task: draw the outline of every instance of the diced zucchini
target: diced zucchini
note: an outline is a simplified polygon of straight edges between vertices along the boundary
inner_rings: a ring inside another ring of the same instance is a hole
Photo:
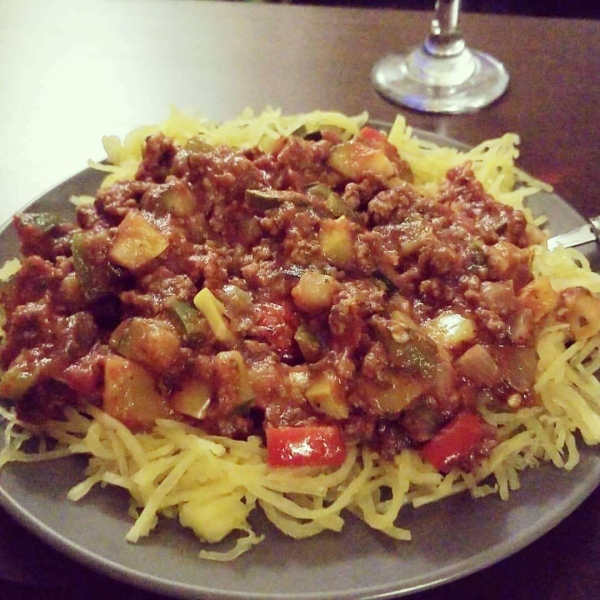
[[[295,333],[294,338],[305,360],[310,363],[318,360],[321,354],[322,347],[319,339],[314,332],[309,329],[305,324],[301,324],[297,329]]]
[[[178,181],[176,182],[169,182],[160,195],[159,204],[161,209],[178,217],[183,217],[192,215],[196,210],[197,205],[196,200],[191,190],[183,183]]]
[[[337,193],[333,192],[326,198],[325,207],[334,217],[340,217],[357,218],[357,214]]]
[[[312,186],[308,189],[309,194],[325,200],[325,208],[332,216],[337,217],[345,216],[349,218],[356,218],[357,214],[341,197],[328,186],[319,183]]]
[[[248,204],[255,212],[261,213],[271,209],[276,208],[286,201],[299,205],[303,205],[308,203],[306,196],[298,192],[291,190],[263,189],[247,189],[245,193],[245,197]]]
[[[322,183],[316,183],[318,184],[311,185],[308,189],[309,195],[316,196],[322,199],[326,200],[330,195],[335,193],[332,188]]]
[[[431,239],[432,233],[432,229],[431,224],[424,219],[414,216],[401,223],[398,227],[400,232],[400,249],[403,254],[408,255],[417,252]]]
[[[215,358],[215,363],[218,375],[221,380],[222,384],[225,383],[228,391],[227,397],[228,409],[232,412],[248,406],[254,399],[254,392],[251,386],[249,375],[245,365],[243,357],[238,350],[232,350],[219,352]]]
[[[48,233],[57,226],[63,224],[64,220],[57,213],[22,213],[17,217],[22,226],[32,226],[44,233]]]
[[[413,337],[407,344],[393,344],[390,354],[392,363],[401,368],[405,369],[410,372],[426,375],[431,375],[438,362],[438,355],[436,346],[430,338],[424,337]]]
[[[507,383],[518,392],[525,393],[531,390],[534,385],[536,376],[538,361],[538,356],[535,348],[522,346],[508,345],[500,346],[490,346],[488,349],[493,357],[501,372],[502,381]]]
[[[445,312],[432,319],[423,326],[428,336],[441,346],[449,348],[455,347],[464,342],[472,340],[475,335],[475,326],[472,320],[457,313]]]
[[[362,179],[367,175],[375,175],[385,178],[391,178],[395,173],[394,166],[386,155],[383,150],[374,148],[355,141],[350,141],[338,145],[333,148],[329,157],[328,162],[329,166],[348,178],[354,180],[358,180]]]
[[[375,414],[386,416],[396,415],[404,411],[410,403],[424,393],[428,387],[428,383],[424,378],[407,373],[401,372],[395,372],[386,383],[366,382],[362,383],[358,391],[363,398],[371,405],[371,408]]]
[[[248,315],[253,311],[254,306],[252,293],[244,289],[238,285],[230,284],[225,284],[222,289],[221,292],[222,297],[227,304],[228,309],[235,315]]]
[[[401,311],[395,311],[390,321],[377,325],[377,336],[385,348],[389,364],[395,368],[409,372],[426,376],[432,376],[439,361],[439,355],[436,343],[423,331],[418,328]]]
[[[344,390],[338,379],[331,373],[324,372],[319,374],[309,386],[305,393],[305,397],[314,409],[331,417],[338,420],[348,418],[349,414],[349,408],[346,399]]]
[[[130,270],[135,270],[143,266],[166,250],[169,244],[168,238],[150,224],[141,214],[130,211],[117,228],[117,233],[108,257],[114,262]]]
[[[276,190],[270,190],[248,189],[245,193],[245,197],[248,204],[254,211],[261,213],[271,209],[279,207],[283,201],[280,195],[276,193]]]
[[[295,304],[302,310],[309,313],[317,313],[323,310],[328,310],[332,305],[339,286],[338,282],[331,276],[316,271],[308,270],[303,273],[298,283],[291,291]]]
[[[73,259],[73,265],[76,273],[79,277],[82,287],[86,292],[95,287],[93,281],[93,271],[86,256],[89,246],[88,242],[89,234],[80,233],[73,236],[71,243],[71,248]]]
[[[110,338],[109,345],[114,351],[122,356],[139,362],[160,373],[169,369],[177,359],[179,355],[181,344],[180,338],[165,323],[152,319],[134,317],[123,322],[116,328]]]
[[[120,268],[106,259],[106,250],[108,246],[108,239],[105,232],[86,231],[74,235],[71,241],[71,247],[74,269],[79,279],[83,293],[89,301],[118,290],[122,272]]]
[[[346,217],[341,217],[335,220],[326,220],[322,223],[319,235],[319,241],[322,253],[333,265],[343,268],[348,265],[352,260],[354,253],[354,246],[352,233],[350,227],[350,223]]]
[[[140,364],[121,356],[111,355],[105,361],[103,410],[132,429],[150,429],[158,418],[167,418],[170,413],[167,404],[157,389],[154,377]]]
[[[211,398],[211,393],[210,386],[206,382],[192,378],[183,383],[182,387],[171,395],[169,399],[170,406],[176,411],[196,419],[200,419],[204,418],[208,409]]]
[[[206,318],[211,329],[217,340],[223,343],[230,344],[234,343],[234,335],[230,329],[228,321],[225,315],[225,307],[214,295],[208,288],[204,288],[194,296],[194,304],[197,308]]]
[[[203,339],[208,332],[208,325],[207,320],[203,317],[195,306],[181,300],[173,299],[168,304],[169,310],[178,329],[185,335],[192,339],[197,340]]]

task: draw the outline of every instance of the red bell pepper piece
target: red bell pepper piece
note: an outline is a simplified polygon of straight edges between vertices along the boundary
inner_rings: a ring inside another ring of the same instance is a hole
[[[340,466],[344,461],[347,454],[345,444],[338,426],[318,425],[316,426],[286,427],[270,428],[266,430],[268,463],[271,467],[329,466]]]
[[[422,456],[441,472],[448,472],[455,461],[470,454],[482,441],[486,433],[485,424],[479,416],[471,413],[461,413],[449,423],[432,439],[422,448]]]
[[[380,142],[388,140],[386,134],[374,128],[366,126],[361,129],[359,133],[358,138],[362,141],[368,141]]]

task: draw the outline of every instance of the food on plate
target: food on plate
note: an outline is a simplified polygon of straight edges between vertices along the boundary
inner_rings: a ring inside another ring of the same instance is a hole
[[[96,195],[75,197],[76,217],[69,223],[49,213],[23,213],[14,217],[22,257],[5,265],[0,299],[4,312],[0,388],[6,425],[2,463],[82,454],[90,456],[85,478],[69,492],[72,500],[81,498],[96,484],[124,487],[131,495],[129,542],[149,534],[160,517],[177,519],[207,544],[225,543],[200,555],[217,561],[235,558],[262,539],[249,524],[248,516],[258,506],[282,532],[300,539],[326,530],[341,531],[347,511],[395,539],[408,540],[412,534],[401,526],[401,507],[419,506],[467,489],[475,498],[497,491],[503,499],[519,486],[519,472],[546,462],[571,470],[578,463],[578,438],[591,445],[600,442],[600,386],[595,376],[600,363],[600,279],[576,250],[546,250],[544,234],[525,205],[527,197],[544,187],[515,168],[517,136],[508,134],[465,152],[421,141],[399,116],[388,133],[358,117],[322,112],[291,116],[270,109],[220,125],[176,112],[163,124],[133,131],[124,140],[105,138],[108,161],[92,165],[108,173]],[[41,440],[35,451],[25,451],[25,441]]]

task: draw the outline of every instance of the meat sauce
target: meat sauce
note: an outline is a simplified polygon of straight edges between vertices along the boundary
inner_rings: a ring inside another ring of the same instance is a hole
[[[513,410],[537,402],[532,390],[536,365],[535,340],[544,318],[564,301],[545,281],[532,279],[532,246],[538,237],[521,212],[493,201],[476,179],[468,163],[450,171],[435,197],[415,190],[410,168],[383,135],[367,127],[354,139],[343,143],[334,131],[323,131],[318,139],[282,138],[270,152],[214,147],[195,137],[181,148],[160,133],[148,138],[136,178],[100,190],[92,207],[78,208],[77,223],[65,223],[48,214],[22,214],[14,218],[23,257],[21,270],[1,287],[0,300],[6,313],[6,336],[0,351],[0,395],[15,401],[19,417],[32,423],[59,416],[64,405],[81,407],[92,401],[136,431],[146,429],[160,416],[193,422],[206,431],[239,439],[267,432],[326,428],[345,443],[362,442],[389,459],[406,447],[419,448],[442,471],[457,466],[469,470],[495,446],[495,430],[476,415],[481,404]],[[468,419],[472,441],[436,458],[436,443],[456,434]]]

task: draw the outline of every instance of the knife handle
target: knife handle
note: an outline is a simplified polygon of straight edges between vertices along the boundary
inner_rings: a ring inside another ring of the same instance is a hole
[[[590,226],[593,233],[598,241],[599,243],[600,241],[600,214],[589,219]]]

